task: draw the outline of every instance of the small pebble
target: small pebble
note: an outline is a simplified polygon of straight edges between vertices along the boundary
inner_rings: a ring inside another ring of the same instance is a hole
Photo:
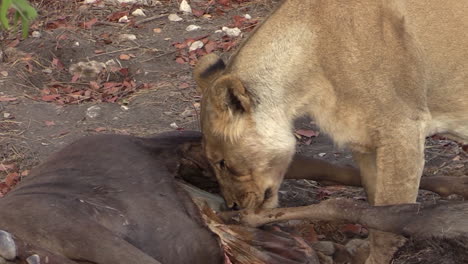
[[[121,23],[128,23],[129,21],[128,17],[126,16],[122,16],[124,17],[119,18],[118,22]]]
[[[202,48],[204,45],[202,41],[196,41],[192,43],[189,48],[189,51],[192,51]]]
[[[32,33],[32,37],[35,38],[40,38],[42,34],[38,31],[33,31]]]
[[[119,35],[119,38],[122,40],[135,40],[137,39],[136,35],[132,34],[123,34]]]
[[[169,20],[175,22],[182,21],[183,19],[179,16],[176,14],[170,14],[168,17]]]
[[[146,15],[142,9],[136,9],[136,10],[132,12],[133,17],[134,16],[138,16],[145,17]]]
[[[186,31],[193,31],[201,29],[201,27],[197,25],[190,25],[186,27]]]
[[[236,28],[223,27],[222,30],[225,34],[231,37],[237,37],[241,34],[241,30],[239,28],[235,27]]]
[[[186,0],[182,0],[179,7],[179,10],[186,13],[192,13],[192,11],[191,7]]]

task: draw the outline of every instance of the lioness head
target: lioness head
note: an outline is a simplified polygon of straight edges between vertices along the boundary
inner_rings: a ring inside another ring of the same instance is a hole
[[[278,203],[278,190],[288,166],[294,153],[295,141],[294,136],[283,138],[275,136],[275,127],[265,124],[270,118],[270,125],[273,117],[258,113],[257,107],[260,103],[254,94],[250,93],[248,89],[239,78],[228,72],[223,61],[217,55],[211,54],[202,58],[195,68],[194,73],[199,89],[203,94],[201,114],[201,123],[203,135],[203,145],[204,151],[210,163],[214,169],[221,188],[222,193],[228,207],[233,208],[269,208],[276,207]]]

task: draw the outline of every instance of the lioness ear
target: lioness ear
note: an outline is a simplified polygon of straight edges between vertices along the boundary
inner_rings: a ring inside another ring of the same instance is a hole
[[[203,94],[209,86],[213,84],[213,83],[222,73],[226,67],[223,61],[220,57],[213,53],[206,55],[201,58],[196,65],[194,69],[194,77],[197,84],[198,90],[200,92]]]
[[[214,103],[218,104],[218,107],[225,110],[230,110],[231,113],[242,113],[251,112],[252,108],[252,100],[251,96],[247,91],[242,83],[238,78],[229,74],[221,77],[216,81],[215,86],[212,91],[211,91],[216,98],[213,99]]]

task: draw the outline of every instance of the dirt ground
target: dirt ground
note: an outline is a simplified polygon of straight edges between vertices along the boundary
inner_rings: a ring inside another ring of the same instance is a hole
[[[58,1],[33,1],[40,12],[40,17],[32,26],[29,39],[20,41],[14,33],[3,33],[0,73],[0,197],[13,187],[16,182],[27,176],[29,170],[49,155],[77,138],[90,134],[111,133],[145,136],[176,129],[199,129],[198,122],[199,97],[191,73],[198,56],[215,51],[227,60],[258,22],[262,21],[279,1],[275,0],[249,0],[225,1],[191,0],[193,14],[185,14],[179,11],[179,2],[174,0],[158,1],[148,1],[149,5],[126,4],[117,5],[97,0],[94,4],[72,1],[62,4]],[[435,136],[427,139],[425,177],[447,175],[468,176],[467,154],[458,143]],[[347,197],[364,200],[365,195],[361,188],[338,186],[323,187],[314,182],[302,180],[286,182],[281,191],[281,202],[284,207],[311,204],[330,197]],[[354,165],[350,154],[343,150],[335,148],[331,142],[310,120],[304,118],[297,121],[298,151],[306,155],[327,160],[334,163]],[[434,245],[419,245],[409,242],[400,252],[394,263],[440,263],[440,257],[449,258],[450,250],[443,250]],[[339,242],[344,242],[353,237],[366,237],[365,229],[351,225],[331,225],[320,223],[311,223],[309,227],[315,239],[329,239]],[[419,202],[430,204],[442,198],[432,192],[420,191]],[[91,61],[102,63],[94,75],[82,67],[71,66],[77,63]],[[221,32],[214,32],[225,26],[241,28],[242,34],[237,37],[230,37]],[[143,8],[146,17],[135,16],[130,14],[138,8]],[[205,46],[190,52],[190,46],[199,40]],[[169,21],[168,14],[178,14],[182,21]],[[196,25],[202,28],[190,32],[185,29],[190,25]],[[118,23],[119,18],[125,15],[130,19],[128,23]],[[457,195],[442,199],[460,200]],[[127,36],[122,34],[133,34],[134,38]]]

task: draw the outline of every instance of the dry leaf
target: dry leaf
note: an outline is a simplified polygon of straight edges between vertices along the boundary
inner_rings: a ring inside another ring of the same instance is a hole
[[[119,57],[120,60],[130,60],[130,56],[126,54],[121,54]]]
[[[46,95],[42,96],[41,100],[43,101],[50,102],[55,100],[61,96],[57,94],[52,94],[50,95]]]
[[[98,20],[97,18],[94,18],[88,21],[83,23],[83,28],[88,29],[89,29],[95,24],[99,21]]]
[[[49,127],[50,126],[54,126],[55,124],[55,122],[53,121],[44,121],[45,125]]]
[[[15,170],[16,168],[16,164],[12,163],[13,164],[0,164],[0,171],[6,171],[4,172]]]
[[[16,101],[17,99],[18,98],[12,97],[10,97],[0,96],[0,102],[7,102]]]

